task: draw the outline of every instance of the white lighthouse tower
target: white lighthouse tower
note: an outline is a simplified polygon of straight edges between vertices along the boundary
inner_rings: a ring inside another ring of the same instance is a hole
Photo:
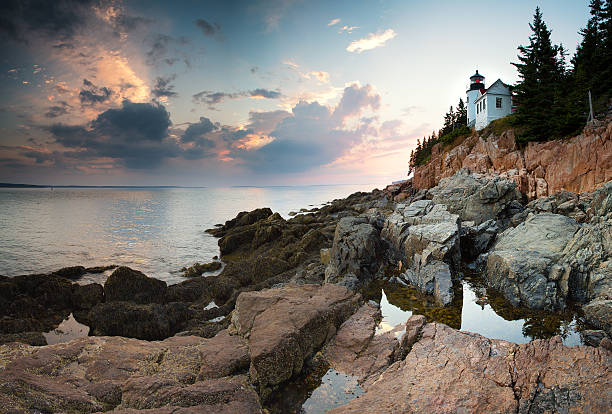
[[[478,97],[480,92],[485,90],[485,85],[484,83],[485,77],[479,74],[477,69],[476,73],[470,77],[470,85],[468,90],[466,91],[467,95],[467,124],[469,127],[473,127],[475,123],[476,119],[476,113],[475,102]]]

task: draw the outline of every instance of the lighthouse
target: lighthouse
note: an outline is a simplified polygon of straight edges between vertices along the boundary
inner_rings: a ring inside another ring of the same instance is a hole
[[[469,88],[466,92],[467,96],[467,124],[469,127],[473,127],[475,123],[476,119],[476,110],[475,103],[480,94],[484,93],[485,87],[484,81],[485,77],[480,74],[476,69],[476,73],[470,77],[470,83]]]

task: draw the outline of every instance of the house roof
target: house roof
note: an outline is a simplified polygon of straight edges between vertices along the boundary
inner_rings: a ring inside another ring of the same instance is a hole
[[[487,88],[485,89],[480,89],[480,95],[476,98],[475,102],[480,100],[483,96],[497,84],[499,84],[506,88],[511,92],[511,91],[513,87],[510,85],[504,83],[501,79],[497,79],[496,81]]]

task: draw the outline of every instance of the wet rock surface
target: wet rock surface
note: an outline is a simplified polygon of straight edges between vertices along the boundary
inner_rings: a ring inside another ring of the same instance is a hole
[[[122,301],[128,301],[140,304],[155,303],[163,303],[165,300],[165,295],[167,287],[165,282],[157,279],[148,277],[141,272],[123,266],[116,269],[105,282],[104,287],[105,297],[107,302]]]
[[[421,330],[421,339],[416,342],[404,360],[394,363],[375,381],[365,389],[365,394],[344,406],[330,411],[330,413],[355,413],[366,412],[374,406],[379,413],[415,412],[474,413],[482,412],[495,413],[564,412],[607,413],[612,399],[610,368],[612,361],[612,353],[605,349],[581,346],[577,347],[565,347],[555,338],[519,345],[499,340],[491,340],[476,334],[456,331],[443,324],[426,324]]]
[[[172,412],[179,408],[186,412],[232,412],[261,413],[259,398],[244,376],[246,369],[245,347],[239,338],[221,334],[211,339],[196,337],[173,337],[160,342],[152,342],[116,337],[94,337],[78,339],[67,343],[43,347],[33,347],[16,343],[0,346],[0,403],[9,412],[55,412],[78,413],[105,411],[113,408],[119,412],[131,412],[128,410],[159,409],[152,412]],[[211,365],[210,356],[214,354],[220,356]]]
[[[232,323],[238,335],[248,340],[251,361],[249,371],[251,381],[257,385],[260,395],[267,397],[273,388],[301,371],[305,360],[316,352],[335,334],[337,329],[357,308],[360,297],[345,287],[337,285],[309,285],[295,286],[289,285],[284,288],[242,293],[238,298],[232,318]]]
[[[380,237],[380,231],[368,222],[368,218],[362,217],[341,218],[336,228],[328,266],[325,272],[325,282],[341,284],[354,289],[374,279],[383,262],[383,251],[384,247]]]
[[[532,216],[518,226],[500,234],[497,242],[488,257],[487,264],[486,276],[493,287],[503,292],[508,299],[516,305],[522,304],[534,308],[564,308],[568,290],[569,276],[569,270],[562,267],[553,267],[560,258],[562,252],[578,230],[580,226],[574,220],[564,216],[547,213],[543,213]]]

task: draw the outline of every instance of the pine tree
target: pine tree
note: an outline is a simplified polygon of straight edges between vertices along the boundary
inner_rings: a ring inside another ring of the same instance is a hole
[[[587,96],[590,90],[593,101],[593,108],[596,115],[604,113],[608,110],[612,96],[612,44],[612,1],[592,0],[589,6],[591,17],[587,23],[586,28],[581,29],[582,41],[577,47],[576,53],[572,59],[573,69],[571,74],[573,83],[571,90],[568,94],[572,100],[573,104],[568,106],[568,110],[570,110],[583,126],[589,110]]]
[[[467,108],[463,100],[460,98],[459,102],[457,106],[456,122],[457,126],[462,126],[467,125]]]
[[[558,57],[559,52],[563,53],[561,48],[552,44],[549,31],[538,6],[535,12],[533,22],[529,25],[533,33],[529,38],[529,46],[518,46],[519,53],[518,58],[521,63],[511,63],[518,69],[520,80],[515,87],[516,98],[518,105],[516,113],[517,123],[524,127],[525,132],[518,139],[522,141],[529,140],[544,140],[555,138],[559,129],[554,118],[555,113],[561,104],[559,91],[560,85],[564,77],[563,59]]]

